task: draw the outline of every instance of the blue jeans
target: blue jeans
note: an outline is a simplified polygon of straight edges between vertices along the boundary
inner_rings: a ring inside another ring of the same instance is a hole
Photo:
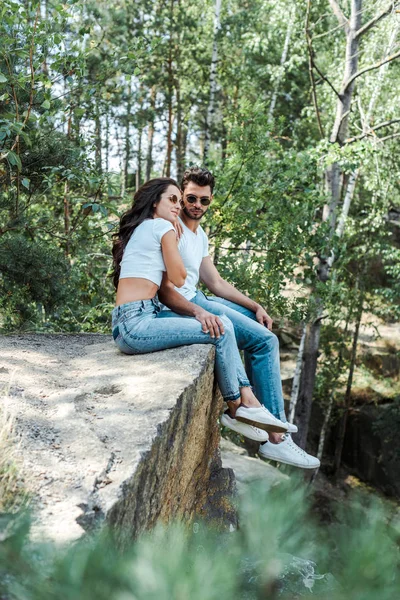
[[[246,370],[249,379],[253,386],[255,395],[262,404],[272,412],[274,416],[285,422],[287,421],[284,409],[284,402],[280,372],[279,342],[277,337],[264,326],[258,323],[253,312],[237,304],[218,297],[207,297],[199,290],[191,301],[213,314],[228,317],[234,328],[237,344],[240,350],[244,350]]]
[[[150,300],[136,301],[116,306],[112,312],[112,331],[114,340],[120,351],[126,354],[142,354],[192,344],[214,344],[216,351],[215,370],[218,384],[225,401],[237,400],[240,396],[240,387],[249,387],[250,383],[245,372],[235,338],[233,326],[227,317],[222,317],[225,329],[225,334],[219,338],[213,338],[202,331],[200,322],[193,318],[184,318],[174,315],[169,311],[161,311],[157,297]]]

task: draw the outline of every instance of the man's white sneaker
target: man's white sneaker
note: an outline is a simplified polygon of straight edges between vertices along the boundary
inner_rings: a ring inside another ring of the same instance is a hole
[[[298,432],[298,428],[295,424],[291,423],[288,422],[288,426],[287,433],[296,433]]]
[[[236,420],[240,421],[267,431],[274,432],[287,432],[288,428],[288,423],[284,423],[278,419],[269,411],[264,406],[256,407],[248,407],[240,406],[237,410],[235,416]]]
[[[293,442],[293,441],[289,433],[282,436],[283,440],[280,444],[274,444],[270,442],[265,443],[260,446],[259,451],[260,456],[272,460],[305,469],[314,469],[319,467],[320,463],[319,459],[308,454]]]
[[[268,440],[268,433],[258,428],[239,421],[231,417],[228,412],[224,412],[221,418],[221,424],[240,434],[249,439],[262,443]]]

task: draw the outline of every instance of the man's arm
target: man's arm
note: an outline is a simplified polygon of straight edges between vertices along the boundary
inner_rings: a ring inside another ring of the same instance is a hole
[[[218,337],[224,334],[224,327],[221,319],[217,316],[212,314],[200,307],[184,298],[180,293],[175,290],[172,282],[170,282],[165,272],[158,294],[160,301],[171,309],[172,311],[185,316],[193,317],[200,322],[204,333],[210,333],[211,338]]]
[[[273,321],[262,306],[246,296],[225,280],[220,275],[209,255],[202,260],[200,268],[200,279],[212,293],[217,296],[238,304],[250,310],[255,313],[257,321],[271,330]]]

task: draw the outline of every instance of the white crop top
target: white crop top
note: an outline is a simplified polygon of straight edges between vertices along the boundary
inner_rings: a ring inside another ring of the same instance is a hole
[[[120,279],[132,277],[148,279],[160,287],[163,273],[166,270],[161,249],[161,239],[167,232],[174,229],[172,223],[162,218],[157,218],[153,219],[147,219],[140,224],[134,231],[125,248],[121,262]]]

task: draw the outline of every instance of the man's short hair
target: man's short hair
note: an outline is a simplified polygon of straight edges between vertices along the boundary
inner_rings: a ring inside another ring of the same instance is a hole
[[[212,194],[214,187],[215,183],[215,179],[211,172],[207,169],[196,166],[192,166],[185,170],[182,179],[181,185],[181,189],[184,190],[188,183],[192,182],[202,187],[210,186]]]

